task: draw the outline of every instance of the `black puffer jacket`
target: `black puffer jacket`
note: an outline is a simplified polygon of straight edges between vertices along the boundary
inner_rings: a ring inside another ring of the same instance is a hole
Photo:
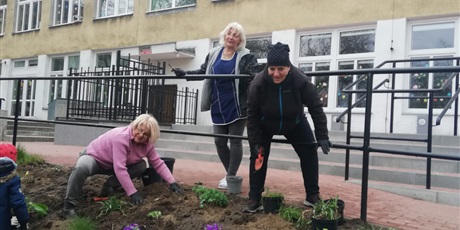
[[[321,102],[313,84],[309,80],[299,69],[291,65],[291,69],[286,78],[282,83],[278,84],[274,83],[266,68],[254,78],[249,87],[248,106],[248,120],[247,125],[249,141],[255,144],[262,144],[261,135],[262,131],[275,135],[282,135],[292,130],[300,121],[304,116],[304,106],[306,106],[313,120],[315,128],[315,135],[317,140],[328,140],[327,120]]]

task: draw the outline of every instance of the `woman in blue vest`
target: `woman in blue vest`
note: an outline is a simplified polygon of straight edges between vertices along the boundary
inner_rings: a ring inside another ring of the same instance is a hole
[[[249,79],[221,78],[217,79],[205,79],[203,84],[201,104],[201,111],[210,111],[213,124],[213,128],[214,134],[218,134],[242,136],[246,125],[247,92]],[[255,75],[257,72],[257,59],[249,50],[245,48],[246,42],[246,38],[243,27],[239,24],[234,22],[227,25],[225,29],[219,34],[220,39],[219,46],[214,48],[210,51],[200,69],[191,71],[187,71],[177,68],[173,69],[174,73],[178,76],[197,74],[246,74]],[[226,176],[236,176],[242,159],[242,139],[230,139],[230,148],[228,145],[228,138],[222,137],[215,137],[214,140],[218,155],[227,173],[225,177],[219,182],[218,188],[223,189],[227,188]]]

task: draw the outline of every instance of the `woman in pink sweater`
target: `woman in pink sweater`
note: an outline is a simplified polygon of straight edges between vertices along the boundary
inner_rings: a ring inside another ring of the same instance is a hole
[[[118,188],[122,187],[128,196],[130,196],[133,204],[139,204],[143,202],[143,199],[133,184],[132,179],[141,176],[146,168],[145,157],[155,170],[170,186],[171,191],[177,193],[181,193],[182,191],[164,162],[156,152],[154,144],[159,137],[160,132],[158,123],[155,118],[148,114],[139,115],[129,126],[115,128],[103,134],[89,144],[85,150],[81,152],[78,161],[69,178],[67,190],[64,202],[63,216],[66,218],[71,218],[76,216],[75,209],[79,195],[83,187],[87,177],[97,174],[110,175],[102,188],[100,196],[108,196],[113,195],[113,191]]]

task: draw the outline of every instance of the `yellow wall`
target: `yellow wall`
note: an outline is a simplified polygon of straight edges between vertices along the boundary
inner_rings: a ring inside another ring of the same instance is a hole
[[[4,36],[0,38],[0,59],[11,59],[37,56],[43,54],[57,54],[75,52],[82,50],[90,50],[113,49],[119,47],[134,47],[146,45],[205,38],[215,38],[218,34],[229,22],[237,21],[243,25],[248,35],[267,33],[277,30],[295,29],[302,30],[351,24],[371,23],[380,20],[395,18],[406,18],[427,17],[437,15],[458,15],[460,11],[460,0],[438,0],[434,1],[422,0],[230,0],[214,3],[210,0],[197,0],[196,7],[176,12],[146,13],[148,0],[135,0],[134,14],[126,16],[100,20],[93,20],[95,14],[93,1],[85,1],[84,16],[83,22],[75,24],[50,28],[51,0],[42,0],[42,17],[39,31],[12,34],[14,19],[14,0],[8,0],[8,7],[5,32]]]

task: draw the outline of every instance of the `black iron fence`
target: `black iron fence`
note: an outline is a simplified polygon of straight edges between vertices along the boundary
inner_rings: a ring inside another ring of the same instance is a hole
[[[168,125],[176,123],[187,124],[196,124],[198,90],[186,88],[179,90],[176,85],[169,85],[165,84],[165,78],[157,77],[165,74],[165,63],[159,62],[155,65],[149,62],[143,63],[139,60],[134,60],[129,57],[122,57],[119,50],[117,56],[117,65],[114,65],[110,68],[79,69],[81,70],[70,69],[68,75],[72,79],[68,81],[67,94],[67,108],[66,119],[102,120],[111,121],[131,121],[138,115],[144,113],[150,113],[157,119],[160,124]],[[152,76],[152,78],[145,77]]]

